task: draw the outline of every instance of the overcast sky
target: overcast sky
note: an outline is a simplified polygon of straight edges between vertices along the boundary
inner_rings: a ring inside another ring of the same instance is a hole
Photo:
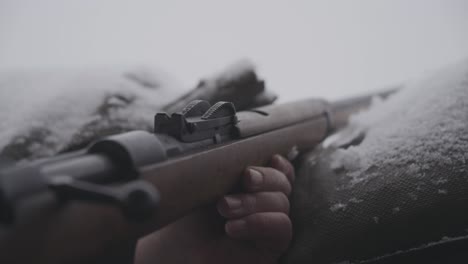
[[[468,0],[403,0],[311,1],[237,0],[233,1],[209,0],[166,1],[68,0],[0,0],[0,68],[35,68],[128,65],[155,65],[168,71],[188,87],[194,85],[199,77],[206,76],[240,58],[250,58],[257,64],[260,72],[270,89],[277,91],[285,101],[311,96],[335,98],[394,84],[422,73],[468,57]]]

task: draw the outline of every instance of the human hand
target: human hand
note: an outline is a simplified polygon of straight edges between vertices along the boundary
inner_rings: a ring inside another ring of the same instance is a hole
[[[294,180],[294,168],[287,160],[276,154],[272,159],[269,167],[247,167],[242,177],[242,188],[241,193],[227,195],[220,199],[216,205],[201,209],[178,221],[140,240],[136,254],[136,263],[250,263],[263,264],[276,263],[278,259],[287,248],[292,236],[292,225],[288,216],[289,210],[289,203],[288,196],[291,191],[291,185]]]

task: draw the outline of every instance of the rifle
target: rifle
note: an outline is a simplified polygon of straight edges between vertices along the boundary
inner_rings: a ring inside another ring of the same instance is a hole
[[[0,170],[0,263],[92,263],[132,261],[134,248],[138,239],[179,219],[194,209],[211,203],[233,190],[244,168],[249,165],[265,165],[272,155],[278,153],[292,159],[300,152],[314,147],[331,133],[345,126],[350,115],[369,106],[372,98],[377,95],[385,97],[393,92],[393,90],[330,103],[320,99],[311,99],[278,105],[271,105],[237,113],[233,104],[228,102],[219,102],[212,106],[205,101],[193,101],[182,110],[171,115],[164,113],[155,114],[154,133],[134,131],[113,136],[96,141],[86,149]]]

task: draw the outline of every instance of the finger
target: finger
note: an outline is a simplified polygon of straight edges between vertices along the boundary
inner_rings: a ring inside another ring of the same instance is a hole
[[[284,173],[290,182],[291,183],[293,183],[295,179],[295,171],[293,166],[287,159],[282,156],[277,154],[278,155],[274,155],[271,161],[271,166],[276,169]]]
[[[263,212],[279,212],[287,214],[289,213],[289,201],[286,195],[281,192],[258,192],[260,193],[243,194],[229,195],[222,198],[217,205],[218,210],[221,215],[227,218],[240,218],[251,214]]]
[[[285,174],[278,170],[272,168],[266,167],[248,167],[244,174],[243,181],[244,187],[246,191],[253,192],[263,192],[261,191],[272,192],[279,191],[284,193],[288,196],[291,191],[291,185]]]
[[[232,238],[246,240],[253,240],[259,245],[267,247],[269,249],[281,251],[287,248],[292,238],[292,225],[290,219],[286,214],[277,212],[270,212],[266,213],[257,213],[235,220],[231,220],[226,223],[225,228],[226,233]]]

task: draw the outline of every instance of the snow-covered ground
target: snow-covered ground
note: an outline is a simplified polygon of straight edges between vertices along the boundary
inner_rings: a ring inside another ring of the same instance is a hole
[[[385,101],[375,100],[374,105],[367,111],[358,114],[352,117],[351,125],[345,130],[327,140],[325,145],[332,145],[340,140],[340,136],[351,135],[359,135],[358,131],[366,134],[361,144],[344,149],[339,149],[334,152],[332,165],[334,169],[346,169],[348,176],[352,177],[351,183],[357,183],[373,178],[372,167],[380,168],[385,164],[395,168],[408,168],[408,173],[413,177],[424,177],[424,172],[429,172],[435,168],[451,168],[455,164],[468,164],[468,59],[459,63],[443,69],[425,78],[407,83],[403,89]],[[443,183],[449,179],[442,178],[438,179]]]

